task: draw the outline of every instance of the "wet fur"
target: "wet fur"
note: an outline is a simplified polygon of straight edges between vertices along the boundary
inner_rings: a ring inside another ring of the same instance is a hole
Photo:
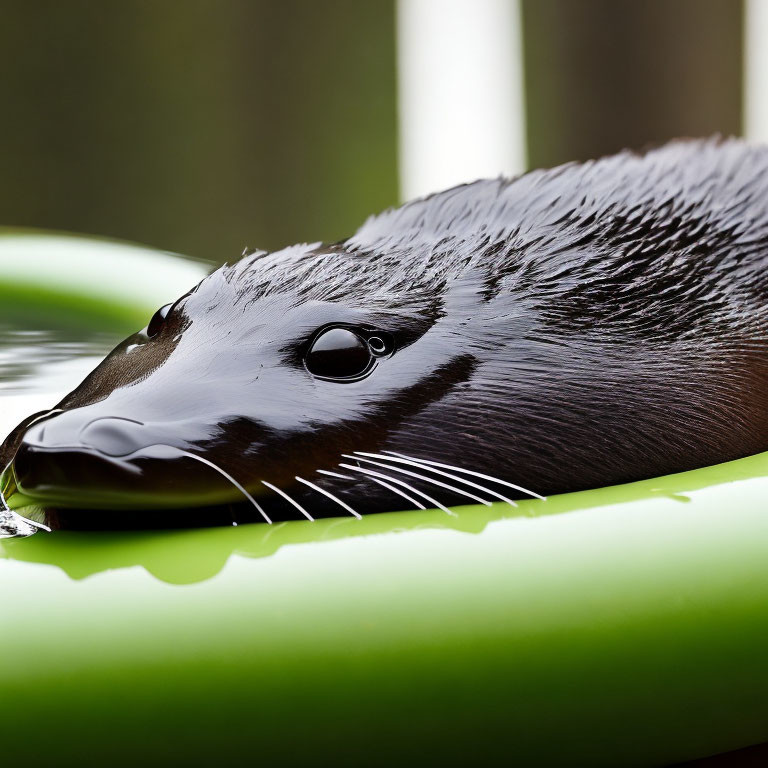
[[[420,456],[441,456],[452,443],[478,467],[504,467],[503,474],[546,493],[604,485],[718,462],[768,449],[768,272],[768,150],[738,141],[678,141],[644,155],[626,152],[597,161],[532,172],[516,180],[478,181],[372,217],[353,237],[333,248],[251,257],[231,269],[239,294],[251,302],[273,291],[295,290],[300,300],[340,300],[427,316],[446,329],[457,349],[475,361],[474,373],[400,429],[398,439]]]
[[[285,430],[273,416],[244,415],[169,439],[217,460],[245,484],[263,476],[320,509],[326,501],[294,485],[293,475],[336,467],[342,452],[390,450],[480,470],[548,494],[602,486],[696,468],[768,449],[768,273],[768,150],[736,140],[678,141],[642,155],[626,152],[597,161],[532,172],[514,180],[477,181],[371,217],[350,239],[333,245],[299,245],[273,254],[253,253],[207,278],[170,319],[165,342],[125,363],[125,356],[110,359],[60,405],[66,410],[103,401],[117,387],[166,387],[189,375],[242,377],[241,398],[260,398],[258,366],[241,371],[246,345],[276,343],[280,353],[265,368],[287,366],[298,375],[295,387],[266,383],[267,405],[285,414]],[[325,383],[321,393],[301,365],[302,345],[317,324],[333,321],[333,306],[343,307],[344,317],[395,332],[400,350],[360,386]],[[353,483],[311,478],[358,504],[362,511],[402,507],[387,491],[363,480]],[[169,364],[186,334],[197,328],[196,350],[214,341],[222,348],[182,370]],[[284,344],[275,318],[283,317],[292,334]]]

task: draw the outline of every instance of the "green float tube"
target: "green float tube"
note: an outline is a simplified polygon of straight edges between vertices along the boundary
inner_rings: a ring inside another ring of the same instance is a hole
[[[151,533],[54,533],[0,542],[1,764],[9,766],[276,765],[399,765],[644,766],[665,765],[768,741],[768,455],[658,479],[508,506],[462,507],[453,518],[440,511],[412,511],[345,519]],[[134,331],[163,302],[185,291],[206,272],[199,264],[125,245],[67,237],[8,233],[0,238],[0,312],[44,314],[53,323]]]

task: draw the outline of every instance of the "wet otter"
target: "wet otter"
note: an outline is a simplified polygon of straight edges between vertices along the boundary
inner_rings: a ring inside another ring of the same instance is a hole
[[[736,140],[678,141],[642,155],[626,152],[600,160],[460,186],[373,217],[344,242],[293,246],[276,253],[253,252],[213,273],[174,304],[159,310],[146,328],[128,339],[52,411],[25,421],[2,446],[5,488],[16,503],[35,502],[49,506],[48,521],[58,527],[210,523],[214,505],[230,522],[228,504],[248,501],[234,512],[237,520],[271,520],[511,499],[523,489],[550,494],[641,479],[713,464],[768,449],[768,150]]]

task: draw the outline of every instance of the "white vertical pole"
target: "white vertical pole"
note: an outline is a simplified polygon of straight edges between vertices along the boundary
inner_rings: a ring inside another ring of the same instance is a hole
[[[744,108],[744,134],[751,141],[768,142],[768,0],[745,0],[745,35]]]
[[[519,0],[397,0],[397,19],[400,186],[402,199],[408,199],[479,178],[518,174],[525,170],[525,127],[520,9]]]

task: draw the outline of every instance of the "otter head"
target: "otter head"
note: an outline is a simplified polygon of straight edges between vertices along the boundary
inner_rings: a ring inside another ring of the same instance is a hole
[[[4,484],[22,502],[35,502],[54,510],[49,520],[60,525],[186,524],[212,520],[210,508],[244,502],[235,519],[268,520],[498,500],[528,488],[541,494],[595,487],[685,470],[765,450],[768,445],[768,372],[765,335],[766,254],[768,151],[734,142],[679,142],[641,156],[625,153],[604,160],[460,187],[372,218],[351,239],[332,246],[295,246],[274,254],[254,253],[212,274],[113,351],[94,372],[53,410],[25,422],[8,437],[2,449]]]
[[[364,510],[407,508],[404,473],[391,484],[404,493],[394,492],[358,468],[356,460],[345,458],[360,450],[409,449],[409,441],[391,439],[410,420],[470,378],[474,361],[439,326],[445,308],[434,282],[423,289],[392,279],[400,268],[393,259],[378,265],[373,254],[354,253],[337,247],[296,246],[274,254],[251,253],[232,266],[225,265],[177,301],[158,310],[144,329],[125,340],[73,391],[52,410],[26,420],[7,439],[1,451],[5,462],[4,487],[20,502],[46,506],[53,525],[179,524],[213,519],[211,507],[246,502],[233,518],[271,520],[305,515],[347,514],[362,504]],[[335,475],[352,475],[352,483]]]

